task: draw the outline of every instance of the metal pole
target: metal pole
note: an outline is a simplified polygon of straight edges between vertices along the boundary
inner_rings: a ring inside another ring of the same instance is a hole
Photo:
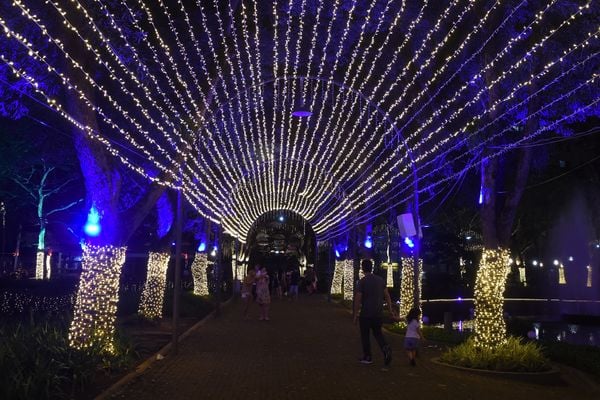
[[[215,296],[216,303],[215,310],[215,316],[220,316],[221,294],[222,287],[223,255],[223,244],[222,225],[218,225],[218,241],[217,258],[215,264],[216,281]]]
[[[5,260],[6,252],[6,208],[4,202],[0,202],[0,215],[2,219],[2,241],[0,257],[0,261],[2,269],[2,273],[6,273],[6,264]]]
[[[13,271],[16,271],[18,266],[19,259],[20,253],[20,247],[22,235],[22,225],[19,225],[19,229],[17,238],[17,242],[15,250],[14,257]]]
[[[177,354],[178,350],[179,319],[179,315],[181,288],[181,263],[182,241],[182,207],[181,188],[178,189],[177,195],[176,228],[175,266],[174,277],[173,305],[172,328],[172,340],[173,354]]]

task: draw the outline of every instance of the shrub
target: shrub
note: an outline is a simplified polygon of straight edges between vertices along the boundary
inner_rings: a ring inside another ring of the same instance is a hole
[[[132,356],[130,349],[118,343],[119,354],[115,356],[102,353],[97,347],[83,351],[69,348],[67,334],[68,320],[65,318],[58,321],[40,323],[36,325],[25,324],[20,322],[7,324],[0,327],[0,335],[3,339],[0,343],[0,398],[11,399],[48,399],[68,397],[82,390],[94,377],[100,371],[110,372],[128,367]]]
[[[506,343],[493,349],[481,348],[477,347],[472,339],[467,340],[466,342],[448,350],[440,357],[440,361],[453,365],[465,367],[469,368],[511,372],[540,372],[550,370],[550,364],[548,359],[544,355],[541,348],[536,344],[531,342],[523,343],[519,338],[509,337]]]

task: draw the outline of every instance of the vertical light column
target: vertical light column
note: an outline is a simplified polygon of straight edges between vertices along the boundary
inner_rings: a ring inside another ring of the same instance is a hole
[[[386,270],[386,286],[390,288],[394,287],[393,272],[394,271],[398,269],[398,264],[389,262],[387,263],[382,263],[381,267]]]
[[[592,286],[592,269],[591,265],[589,265],[586,267],[587,271],[587,280],[586,287],[591,288]]]
[[[566,279],[564,265],[561,263],[558,269],[559,283],[561,285],[565,285],[567,284]]]
[[[343,271],[343,296],[344,300],[353,300],[354,284],[354,269],[353,260],[344,260]]]
[[[111,353],[115,353],[114,338],[116,314],[118,301],[120,272],[125,260],[126,247],[101,246],[85,244],[83,248],[82,270],[73,317],[69,332],[69,342],[72,347],[80,349],[98,345],[105,351]]]
[[[166,285],[166,275],[170,258],[170,254],[166,253],[159,253],[151,252],[149,255],[147,269],[147,278],[143,290],[140,303],[139,313],[145,317],[151,319],[157,319],[162,317],[163,304]]]
[[[343,283],[344,271],[345,260],[335,260],[335,267],[333,276],[332,281],[330,294],[342,294],[342,287]]]
[[[413,257],[402,257],[401,262],[402,266],[401,273],[400,298],[399,315],[402,320],[406,317],[408,313],[414,305],[414,295],[415,291],[414,282],[414,276],[415,270]],[[419,259],[417,268],[418,278],[419,293],[421,293],[421,281],[423,265],[422,259]]]
[[[51,265],[52,253],[50,250],[46,256],[44,265],[45,279],[50,279],[51,277]]]
[[[43,279],[44,277],[44,250],[42,249],[38,249],[36,253],[36,262],[35,279]]]
[[[475,343],[478,347],[489,348],[493,348],[506,342],[506,327],[503,315],[503,303],[507,277],[510,271],[509,252],[507,249],[497,248],[499,249],[484,249],[476,279],[474,292],[475,300],[475,326],[474,337]]]
[[[196,256],[191,267],[194,283],[194,294],[202,296],[206,296],[209,295],[207,276],[208,259],[206,253],[196,253]]]

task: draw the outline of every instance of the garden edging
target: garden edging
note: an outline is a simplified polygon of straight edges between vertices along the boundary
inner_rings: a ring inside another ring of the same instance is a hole
[[[439,361],[439,358],[432,358],[431,362],[438,365],[455,369],[475,374],[493,377],[513,379],[526,382],[544,384],[550,384],[559,385],[564,382],[560,378],[561,375],[560,370],[557,366],[552,365],[550,370],[539,372],[523,372],[499,371],[480,369],[471,368],[453,365]]]

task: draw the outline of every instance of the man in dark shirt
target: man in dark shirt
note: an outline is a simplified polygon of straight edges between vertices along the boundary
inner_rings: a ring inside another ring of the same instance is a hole
[[[354,323],[359,322],[361,338],[363,350],[363,358],[359,361],[364,364],[372,364],[372,359],[370,341],[370,331],[372,331],[374,336],[384,355],[384,369],[390,365],[392,358],[392,351],[390,347],[386,342],[381,330],[382,324],[382,312],[384,299],[393,318],[397,318],[392,308],[391,299],[385,283],[381,277],[372,274],[373,266],[371,260],[362,260],[362,269],[366,276],[358,281],[354,306]]]

